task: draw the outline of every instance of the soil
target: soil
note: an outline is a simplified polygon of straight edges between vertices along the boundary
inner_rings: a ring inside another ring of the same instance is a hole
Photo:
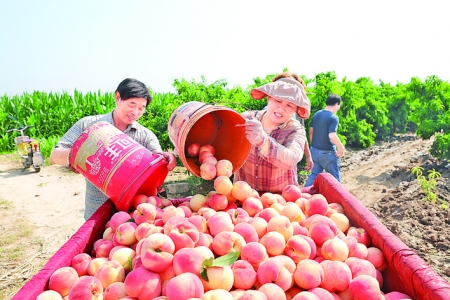
[[[364,150],[347,150],[341,165],[343,186],[354,195],[408,246],[419,254],[432,268],[446,280],[450,282],[450,209],[446,210],[441,207],[442,200],[450,201],[450,161],[436,159],[428,153],[433,140],[423,140],[413,135],[402,135]],[[83,176],[70,172],[67,168],[54,165],[44,167],[38,174],[29,169],[22,172],[22,166],[14,154],[0,155],[0,292],[0,298],[5,299],[15,294],[52,256],[84,222],[83,216],[85,184]],[[417,166],[422,167],[425,176],[433,169],[442,175],[437,181],[436,188],[432,191],[439,199],[436,203],[426,200],[426,194],[410,170]],[[187,181],[189,175],[184,167],[178,167],[169,174],[165,182]],[[191,184],[191,192],[205,194],[213,189],[211,182],[202,181],[198,184]]]

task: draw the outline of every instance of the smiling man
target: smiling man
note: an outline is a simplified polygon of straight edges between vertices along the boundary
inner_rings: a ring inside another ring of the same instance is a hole
[[[63,136],[58,142],[51,154],[51,163],[69,166],[68,160],[71,148],[76,141],[86,128],[93,124],[101,121],[105,121],[110,123],[153,153],[160,153],[165,157],[168,162],[167,169],[170,171],[174,169],[176,165],[176,159],[174,153],[163,152],[159,142],[156,136],[152,131],[136,122],[145,112],[146,108],[152,100],[152,98],[147,87],[141,82],[135,79],[127,78],[120,83],[115,92],[115,100],[116,106],[114,110],[106,114],[85,117],[76,122]],[[84,216],[86,220],[90,218],[95,211],[109,198],[106,195],[86,179],[85,211]]]

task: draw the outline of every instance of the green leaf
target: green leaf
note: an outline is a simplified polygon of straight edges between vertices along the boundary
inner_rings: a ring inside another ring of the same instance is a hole
[[[212,267],[220,267],[229,266],[231,265],[239,258],[240,252],[231,252],[223,256],[217,258],[213,260],[212,265]]]
[[[209,282],[208,275],[207,277],[207,272],[206,268],[202,268],[201,273],[200,271],[200,275],[204,281],[205,280],[207,282]]]

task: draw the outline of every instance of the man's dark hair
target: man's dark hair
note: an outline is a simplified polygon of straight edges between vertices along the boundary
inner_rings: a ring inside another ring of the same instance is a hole
[[[148,106],[152,100],[152,98],[149,92],[149,90],[144,83],[132,78],[126,78],[119,84],[116,90],[120,94],[120,98],[125,101],[126,100],[132,98],[142,98],[147,100],[147,105],[145,106]]]
[[[340,104],[342,100],[341,97],[335,94],[330,94],[327,99],[326,101],[326,105],[328,106],[332,106],[336,104]]]

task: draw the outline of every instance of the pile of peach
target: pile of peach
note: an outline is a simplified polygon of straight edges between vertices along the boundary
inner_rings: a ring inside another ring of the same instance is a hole
[[[341,205],[328,202],[322,194],[303,194],[298,186],[286,186],[281,195],[266,193],[260,196],[244,181],[232,183],[229,177],[221,174],[214,179],[214,190],[205,195],[195,194],[191,199],[176,206],[169,200],[153,196],[138,195],[133,200],[131,212],[118,211],[107,223],[102,238],[95,241],[91,254],[83,253],[73,257],[71,266],[61,268],[54,272],[49,281],[49,290],[43,292],[37,299],[106,299],[164,299],[173,300],[196,299],[210,300],[255,299],[293,300],[308,299],[365,299],[412,299],[406,295],[399,292],[384,293],[380,289],[384,280],[381,273],[386,267],[386,260],[381,250],[371,245],[371,239],[365,230],[351,225]]]

